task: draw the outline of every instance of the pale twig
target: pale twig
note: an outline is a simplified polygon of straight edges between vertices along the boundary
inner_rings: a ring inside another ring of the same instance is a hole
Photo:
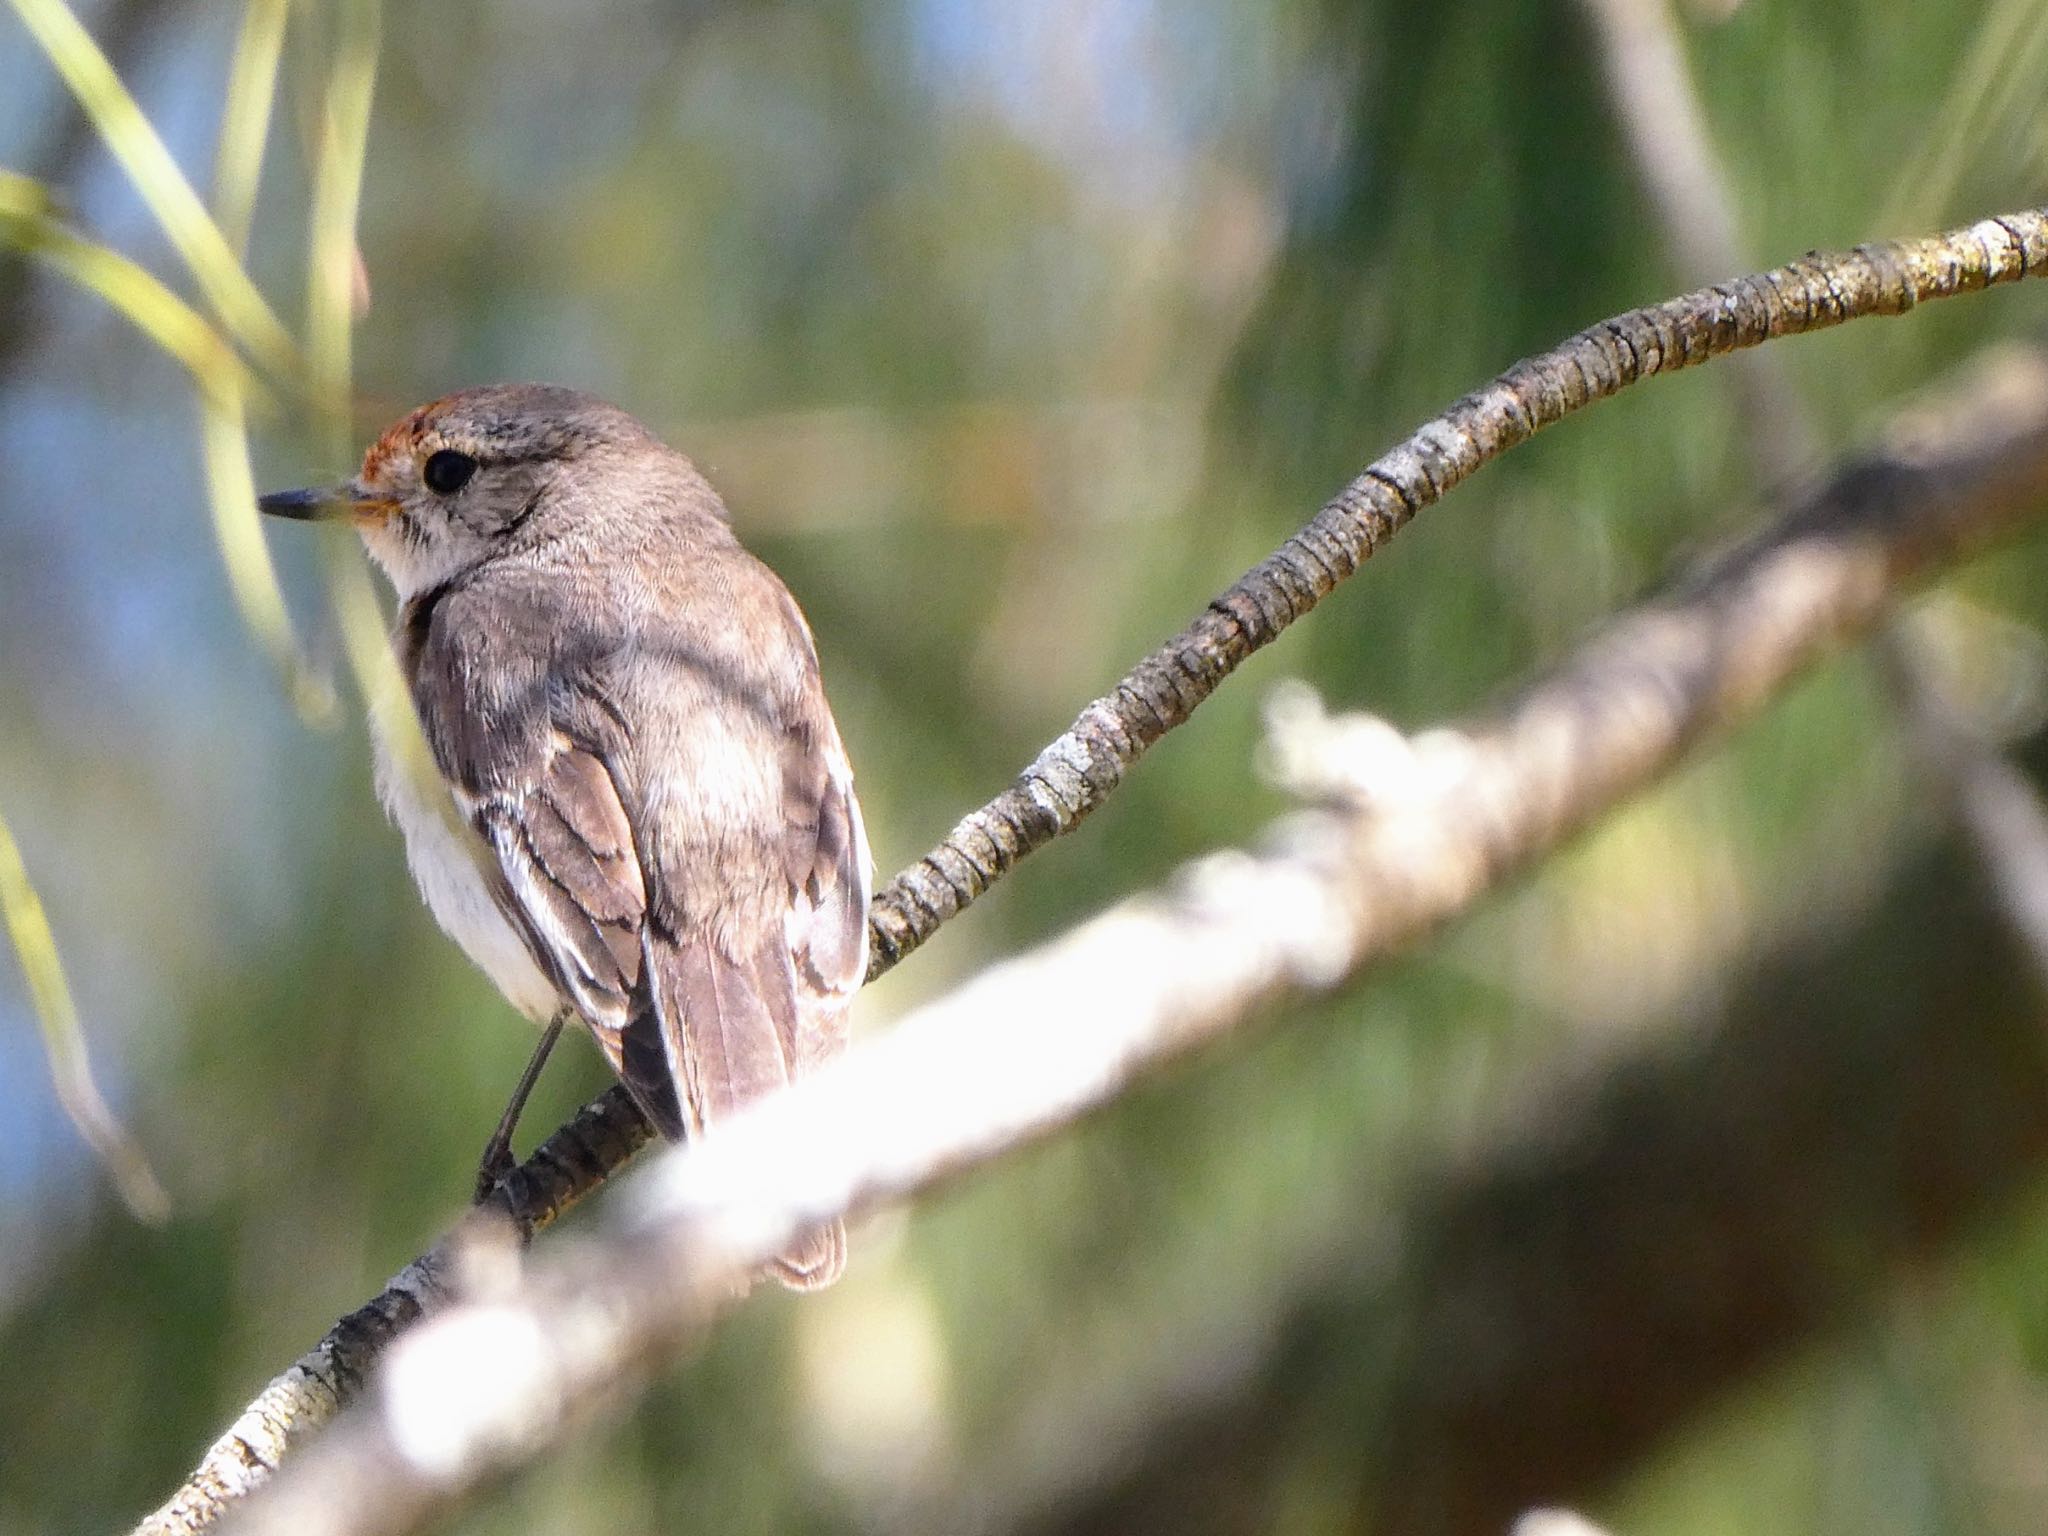
[[[470,1490],[543,1454],[575,1422],[636,1392],[696,1337],[756,1268],[815,1222],[913,1196],[1068,1126],[1167,1063],[1276,1015],[1274,1005],[1345,982],[1458,914],[1680,762],[1711,733],[1755,714],[1826,650],[1877,622],[1904,587],[2039,513],[2048,501],[2048,362],[2038,353],[2002,360],[2028,387],[1962,393],[1955,432],[1861,461],[1793,515],[1664,599],[1628,614],[1500,714],[1415,740],[1423,771],[1402,773],[1397,800],[1334,805],[1287,819],[1256,850],[1215,855],[1186,870],[1165,892],[1124,903],[1040,950],[996,965],[822,1072],[660,1158],[594,1237],[480,1291],[395,1342],[369,1396],[238,1513],[233,1530],[311,1536],[398,1536],[453,1508]]]
[[[336,1323],[316,1346],[273,1379],[214,1443],[175,1494],[136,1527],[135,1536],[189,1536],[210,1528],[233,1503],[258,1488],[311,1431],[327,1423],[352,1399],[393,1338],[424,1316],[446,1305],[465,1268],[458,1256],[479,1236],[488,1250],[493,1223],[502,1223],[521,1238],[533,1234],[604,1178],[600,1169],[621,1164],[652,1135],[643,1118],[614,1114],[601,1102],[562,1128],[518,1171],[519,1195],[516,1212],[504,1184],[469,1219],[397,1274],[374,1299]]]

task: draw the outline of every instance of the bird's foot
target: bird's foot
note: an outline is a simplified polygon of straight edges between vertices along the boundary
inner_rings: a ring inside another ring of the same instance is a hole
[[[481,1157],[476,1177],[473,1204],[481,1205],[488,1200],[500,1184],[517,1169],[517,1161],[511,1151],[508,1138],[502,1135],[494,1135]]]

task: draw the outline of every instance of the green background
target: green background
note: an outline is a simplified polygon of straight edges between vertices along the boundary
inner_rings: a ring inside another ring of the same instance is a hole
[[[1869,663],[1830,662],[1765,717],[1413,957],[919,1208],[858,1225],[848,1280],[818,1299],[760,1293],[630,1415],[584,1435],[454,1524],[459,1531],[1497,1531],[1529,1504],[1567,1503],[1636,1536],[1789,1529],[1870,1533],[2036,1530],[2048,1449],[2048,1006]],[[1118,676],[1409,427],[1530,350],[1681,285],[1612,113],[1585,14],[1564,0],[1043,0],[435,4],[386,13],[360,238],[370,302],[356,333],[359,441],[415,402],[472,382],[542,376],[615,398],[700,461],[812,618],[884,875],[921,854]],[[361,725],[305,727],[234,616],[208,531],[189,385],[119,321],[46,275],[0,260],[0,798],[49,907],[103,1070],[175,1201],[161,1231],[127,1217],[54,1109],[24,994],[0,967],[0,1531],[116,1529],[160,1499],[256,1389],[447,1225],[530,1038],[421,910],[371,790]],[[862,1001],[859,1029],[1261,827],[1289,804],[1259,773],[1260,700],[1285,675],[1410,729],[1485,707],[1693,558],[1768,515],[1727,367],[1650,383],[1520,450],[1434,510],[1163,744],[1077,835],[1043,852]],[[2048,176],[2048,7],[2035,0],[1756,0],[1679,20],[1753,265],[2037,202]],[[1977,347],[2039,327],[2048,298],[2028,287],[1774,347],[1835,459]],[[1944,671],[2031,765],[2048,705],[2041,542],[1982,559],[1914,608]],[[63,187],[79,225],[170,275],[177,268],[11,15],[0,19],[0,162]],[[224,5],[109,1],[82,11],[202,186],[237,14]],[[288,316],[300,302],[309,111],[333,17],[298,5],[251,264]],[[338,669],[312,539],[272,538],[312,652]],[[258,434],[266,486],[336,476],[319,436],[276,418]],[[580,1042],[550,1072],[528,1126],[551,1124],[605,1081]]]

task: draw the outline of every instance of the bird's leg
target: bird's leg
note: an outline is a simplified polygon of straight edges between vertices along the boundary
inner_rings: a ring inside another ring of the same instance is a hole
[[[551,1018],[522,1074],[480,1161],[474,1201],[481,1204],[517,1165],[511,1151],[511,1140],[519,1118],[568,1017],[565,1009]]]

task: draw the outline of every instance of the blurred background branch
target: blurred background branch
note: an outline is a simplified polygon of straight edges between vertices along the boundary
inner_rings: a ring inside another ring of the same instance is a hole
[[[1898,1270],[1926,1274],[1954,1244],[2021,1200],[2048,1164],[2048,1013],[2027,948],[2010,937],[2003,904],[1965,840],[1951,836],[1901,862],[1854,924],[1790,933],[1741,960],[1711,1000],[1522,1103],[1490,1141],[1417,1176],[1392,1214],[1368,1209],[1330,1230],[1318,1261],[1259,1336],[1195,1356],[1115,1426],[1077,1423],[1067,1477],[993,1510],[972,1497],[920,1508],[913,1530],[1010,1527],[1040,1535],[1250,1532],[1309,1468],[1354,1527],[1438,1536],[1500,1531],[1533,1503],[1602,1497],[1619,1477],[1775,1362],[1815,1347],[1848,1316],[1882,1314],[1871,1298]],[[1389,1294],[1408,1300],[1405,1325],[1390,1331],[1382,1309]],[[2025,749],[2038,766],[2048,745],[2036,737]]]

